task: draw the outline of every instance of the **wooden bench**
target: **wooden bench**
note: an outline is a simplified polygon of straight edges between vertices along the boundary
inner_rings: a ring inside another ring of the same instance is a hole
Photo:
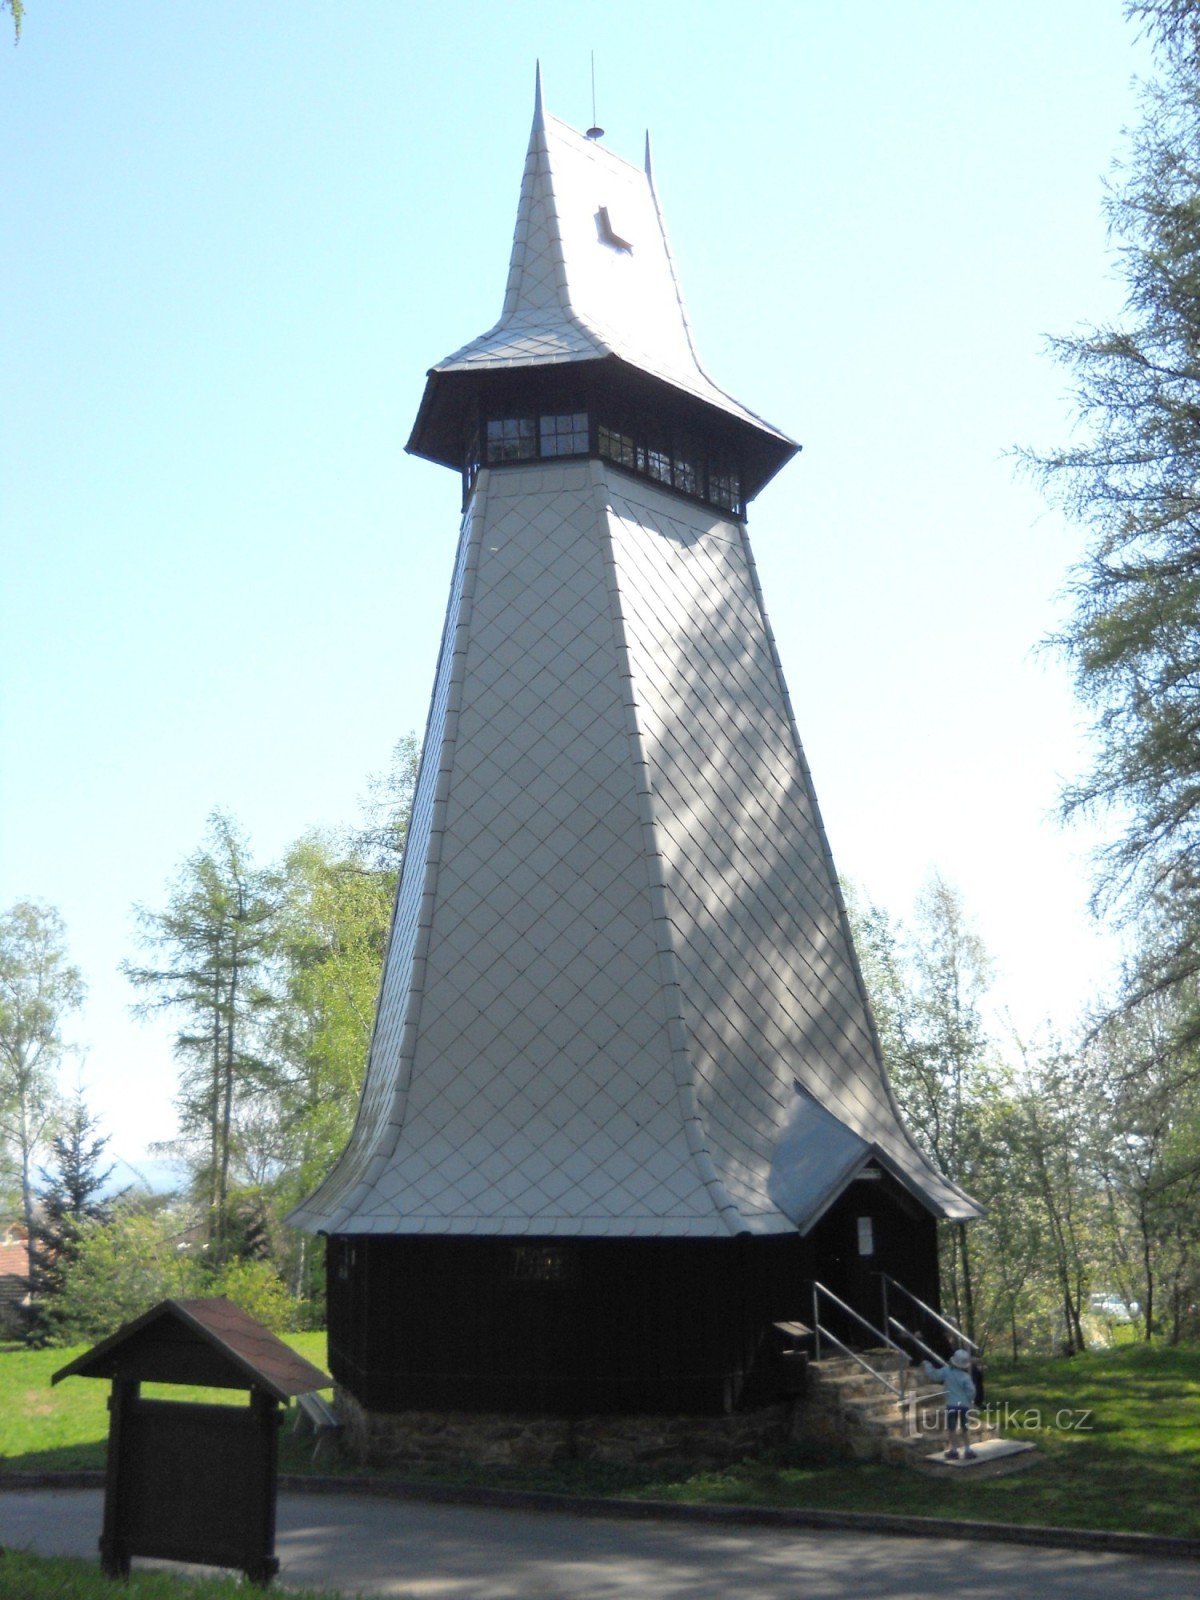
[[[316,1391],[296,1395],[296,1415],[292,1432],[297,1433],[306,1426],[311,1427],[315,1440],[312,1460],[316,1461],[326,1441],[335,1442],[344,1425],[333,1404]]]

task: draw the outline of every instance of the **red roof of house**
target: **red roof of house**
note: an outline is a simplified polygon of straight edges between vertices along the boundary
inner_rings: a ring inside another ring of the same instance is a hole
[[[23,1278],[28,1275],[28,1260],[26,1243],[20,1242],[11,1244],[0,1244],[0,1277],[11,1276],[19,1276]]]

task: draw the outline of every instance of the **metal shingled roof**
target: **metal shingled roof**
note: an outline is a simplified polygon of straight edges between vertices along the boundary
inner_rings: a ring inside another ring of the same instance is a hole
[[[483,472],[464,525],[364,1095],[351,1145],[324,1185],[290,1220],[326,1232],[725,1236],[805,1227],[846,1178],[838,1161],[813,1165],[794,1138],[795,1085],[816,1098],[856,1161],[874,1153],[939,1216],[975,1216],[977,1207],[931,1167],[903,1128],[887,1087],[815,804],[742,528],[594,461]],[[803,1191],[800,1210],[779,1200]]]
[[[694,345],[650,171],[640,169],[543,110],[539,77],[535,113],[525,166],[503,312],[494,327],[432,368],[438,374],[548,365],[615,356],[790,446],[788,438],[721,390],[703,370]]]
[[[863,1162],[874,1158],[938,1216],[966,1219],[979,1207],[931,1166],[904,1127],[887,1082],[816,800],[742,525],[594,458],[481,469],[463,523],[363,1095],[350,1144],[323,1185],[289,1220],[319,1232],[717,1237],[808,1228]],[[538,97],[503,317],[435,373],[617,357],[782,440],[712,385],[697,361],[649,175],[543,113]]]

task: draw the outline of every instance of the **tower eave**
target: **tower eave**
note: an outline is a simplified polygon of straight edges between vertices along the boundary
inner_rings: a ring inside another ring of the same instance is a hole
[[[415,423],[405,447],[406,452],[459,472],[463,469],[483,405],[504,398],[612,409],[627,405],[677,420],[681,425],[724,440],[741,464],[744,501],[752,500],[803,447],[785,435],[740,410],[729,411],[609,352],[589,357],[566,355],[530,363],[517,361],[480,368],[440,367],[430,368]]]

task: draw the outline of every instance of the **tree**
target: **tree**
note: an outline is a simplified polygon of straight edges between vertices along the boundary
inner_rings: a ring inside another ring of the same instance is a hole
[[[1092,1135],[1093,1162],[1104,1197],[1112,1273],[1126,1303],[1139,1305],[1144,1339],[1149,1340],[1166,1325],[1172,1342],[1178,1342],[1197,1284],[1196,1246],[1200,1236],[1200,1088],[1192,1062],[1181,1061],[1176,1045],[1178,995],[1160,995],[1109,1017],[1090,1039],[1085,1058],[1093,1111],[1088,1120]]]
[[[360,856],[344,854],[329,837],[313,834],[294,845],[284,864],[280,947],[284,997],[276,1015],[273,1048],[280,1089],[277,1106],[281,1169],[276,1189],[281,1206],[295,1204],[323,1178],[344,1147],[352,1125],[365,1070],[394,893],[394,870],[367,867]],[[320,1296],[319,1258],[315,1258],[309,1240],[300,1237],[290,1274],[297,1297]]]
[[[394,746],[388,768],[369,777],[363,803],[364,817],[359,827],[351,832],[346,842],[346,854],[366,869],[388,874],[395,882],[403,859],[420,760],[420,744],[415,734],[409,733],[401,737]]]
[[[1035,1059],[1026,1056],[1024,1075],[1017,1095],[1012,1133],[1014,1189],[1033,1196],[1041,1212],[1042,1269],[1048,1273],[1069,1350],[1083,1350],[1086,1346],[1083,1314],[1096,1254],[1096,1215],[1098,1187],[1089,1155],[1095,1131],[1088,1123],[1095,1110],[1085,1067],[1078,1056],[1060,1049],[1049,1049]]]
[[[14,45],[19,43],[24,19],[24,0],[0,0],[0,12],[7,11],[12,18],[14,30]]]
[[[269,1114],[276,1117],[279,1158],[274,1192],[281,1209],[300,1201],[323,1178],[347,1142],[363,1081],[397,880],[405,846],[419,761],[418,740],[410,734],[397,741],[388,770],[369,779],[361,825],[339,834],[313,832],[295,843],[282,867],[279,959],[281,990],[272,1043],[278,1090]],[[288,1273],[296,1297],[319,1305],[323,1292],[321,1250],[303,1235],[295,1238]]]
[[[861,897],[849,896],[856,941],[885,1059],[895,1094],[916,1137],[943,1172],[974,1194],[988,1147],[983,1131],[985,1109],[997,1082],[981,1008],[991,980],[990,957],[969,922],[960,895],[935,873],[919,897],[911,930],[897,929],[880,908],[863,904]],[[944,1262],[949,1294],[962,1327],[974,1338],[976,1319],[975,1281],[968,1224],[954,1224]]]
[[[61,1031],[64,1018],[81,1004],[85,989],[79,971],[67,960],[64,922],[54,909],[22,900],[0,918],[0,1138],[17,1169],[23,1214],[28,1236],[32,1238],[34,1218],[32,1174],[36,1152],[46,1136],[57,1106],[56,1071],[65,1050]]]
[[[55,1298],[60,1294],[67,1269],[76,1256],[81,1226],[88,1222],[107,1222],[120,1195],[103,1198],[114,1168],[100,1165],[109,1138],[96,1135],[97,1121],[89,1114],[81,1089],[77,1091],[61,1127],[52,1140],[53,1166],[41,1169],[42,1187],[38,1196],[37,1214],[29,1245],[30,1289],[35,1316],[29,1335],[32,1342],[44,1342],[53,1326]]]
[[[1140,993],[1187,984],[1200,970],[1200,4],[1195,0],[1138,0],[1127,8],[1153,42],[1160,75],[1142,87],[1142,115],[1123,170],[1107,201],[1109,224],[1119,248],[1127,302],[1119,322],[1055,341],[1055,351],[1073,372],[1084,438],[1074,447],[1028,458],[1055,497],[1090,529],[1090,544],[1073,577],[1073,614],[1056,642],[1073,666],[1077,692],[1093,713],[1097,755],[1093,766],[1065,794],[1066,813],[1107,810],[1120,830],[1103,857],[1096,902],[1137,917],[1149,902],[1169,907],[1173,938],[1143,972]],[[1200,1037],[1200,1016],[1192,1009],[1187,1028]]]
[[[218,1255],[226,1246],[240,1114],[270,1087],[271,1069],[263,1050],[264,1022],[276,1003],[270,987],[270,965],[277,936],[278,884],[274,874],[253,865],[246,842],[232,819],[218,811],[209,819],[207,844],[189,858],[173,883],[165,911],[137,910],[144,945],[160,959],[153,965],[122,964],[128,979],[151,995],[136,1011],[172,1010],[183,1017],[174,1045],[180,1071],[178,1099],[181,1144],[206,1211],[209,1242]]]
[[[146,1210],[123,1203],[109,1222],[89,1221],[81,1225],[74,1255],[67,1268],[55,1308],[55,1340],[65,1344],[97,1342],[162,1299],[185,1297],[200,1288],[200,1274],[183,1225],[171,1212]]]

